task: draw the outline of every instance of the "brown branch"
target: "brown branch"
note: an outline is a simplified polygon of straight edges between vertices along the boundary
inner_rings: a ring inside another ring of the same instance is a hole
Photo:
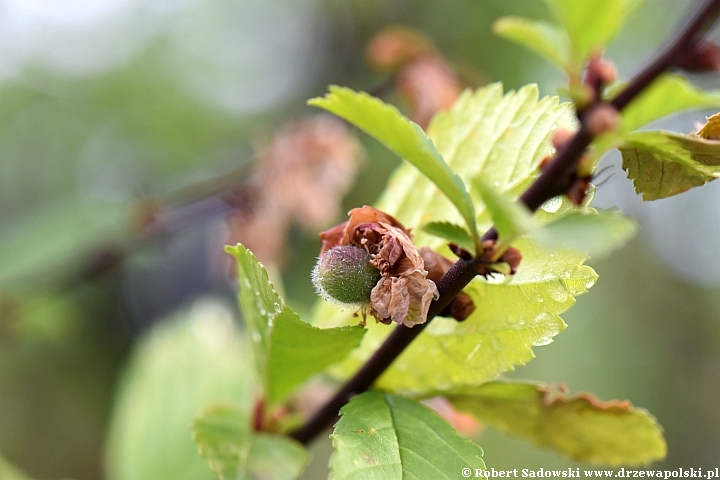
[[[427,322],[412,328],[399,325],[357,373],[344,384],[332,399],[321,408],[301,429],[293,432],[291,436],[306,445],[336,420],[340,409],[351,397],[368,389],[404,350],[421,332],[477,274],[476,264],[471,261],[460,260],[437,282],[440,298],[431,304]],[[696,13],[670,46],[636,76],[611,103],[619,112],[657,78],[660,74],[676,65],[679,57],[684,51],[695,48],[702,36],[714,23],[720,14],[720,0],[708,0]],[[572,185],[578,163],[593,138],[581,116],[581,127],[569,142],[559,150],[555,157],[519,199],[534,212],[546,201],[558,195],[565,194]],[[494,228],[486,233],[482,238],[492,238],[496,236]]]

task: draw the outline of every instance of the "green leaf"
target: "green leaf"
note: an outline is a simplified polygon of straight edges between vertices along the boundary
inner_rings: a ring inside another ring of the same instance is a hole
[[[321,329],[304,322],[286,306],[276,320],[271,339],[271,352],[268,362],[269,377],[268,398],[272,403],[291,393],[301,383],[313,375],[323,370],[329,365],[340,361],[353,349],[359,345],[365,333],[365,329],[355,326]]]
[[[557,26],[546,22],[517,17],[502,17],[493,23],[492,28],[493,33],[505,39],[521,45],[540,54],[564,70],[571,70],[570,55],[570,43],[566,32]]]
[[[444,420],[431,410],[411,400],[390,394],[369,391],[354,397],[340,410],[341,418],[335,427],[332,437],[335,451],[330,461],[331,480],[341,480],[360,479],[364,480],[425,479],[456,479],[463,468],[485,469],[481,448],[461,436]]]
[[[539,163],[554,151],[549,138],[556,127],[574,129],[576,120],[570,104],[559,104],[557,97],[538,98],[537,85],[530,85],[503,95],[502,84],[491,84],[476,91],[463,93],[450,110],[436,115],[428,127],[428,134],[447,163],[471,188],[470,192],[478,217],[478,225],[482,231],[493,224],[477,188],[476,179],[481,179],[497,191],[515,200],[539,174]],[[433,184],[409,166],[401,166],[392,174],[388,186],[378,202],[377,208],[392,214],[407,226],[415,228],[429,221],[457,223],[461,220],[448,200],[438,193]],[[439,248],[443,243],[419,230],[414,238],[415,244]]]
[[[467,251],[473,251],[475,247],[472,238],[465,228],[455,224],[447,222],[430,222],[422,226],[422,230],[427,233],[444,239],[454,243]]]
[[[546,344],[566,326],[559,315],[574,304],[574,297],[583,293],[595,283],[596,275],[592,269],[582,265],[587,256],[576,252],[544,249],[530,239],[521,238],[512,244],[524,256],[517,273],[509,278],[475,279],[465,290],[472,298],[477,308],[469,318],[462,322],[444,318],[435,319],[386,372],[379,381],[382,389],[398,392],[418,392],[492,380],[500,373],[526,363],[534,357],[532,347]],[[472,188],[470,194],[475,202],[481,228],[489,228],[492,222],[476,186],[476,179],[481,178],[496,190],[515,200],[539,174],[539,162],[553,151],[548,137],[557,126],[572,128],[574,115],[567,105],[559,105],[556,98],[538,99],[537,87],[531,86],[503,95],[501,86],[496,84],[462,95],[450,111],[435,116],[428,133],[447,162]],[[436,191],[430,182],[408,166],[400,166],[393,176],[377,207],[395,216],[408,227],[416,228],[429,220],[457,223],[459,218],[446,199]],[[352,352],[349,358],[331,371],[341,379],[350,375],[372,354],[391,329],[368,321],[368,331],[360,347]],[[551,222],[572,211],[584,211],[560,196],[547,202],[534,216],[541,223]],[[341,325],[352,321],[348,314],[327,305],[318,304],[313,323],[320,325]],[[421,230],[415,230],[415,244],[433,248],[450,256],[442,240]]]
[[[321,329],[302,321],[294,311],[286,305],[274,289],[264,268],[250,251],[240,244],[235,247],[226,246],[226,251],[236,259],[239,288],[239,302],[252,338],[257,371],[270,403],[280,401],[311,376],[322,371],[328,366],[345,358],[349,352],[360,344],[366,330],[358,326]]]
[[[613,39],[627,19],[643,2],[643,0],[544,0],[553,13],[555,17],[565,29],[570,40],[572,62],[575,67],[575,73],[579,73],[590,56],[596,53],[601,53],[609,42]]]
[[[106,452],[107,475],[110,480],[142,479],[209,480],[216,477],[197,453],[197,449],[192,440],[190,426],[194,417],[207,402],[220,400],[242,402],[237,408],[247,412],[251,407],[252,393],[251,382],[252,369],[249,363],[245,340],[234,325],[230,308],[216,302],[201,301],[194,304],[192,308],[156,325],[144,335],[133,351],[124,372],[114,403]]]
[[[12,465],[0,454],[0,480],[31,480],[31,477],[28,476],[23,472],[16,468]]]
[[[710,91],[704,91],[695,87],[685,78],[676,74],[663,74],[624,108],[621,113],[621,127],[623,132],[629,132],[667,115],[690,109],[720,107],[720,90]],[[620,88],[614,90],[619,92]]]
[[[525,439],[538,446],[553,449],[572,459],[587,462],[612,466],[631,466],[642,465],[665,457],[667,449],[660,427],[653,416],[643,409],[634,408],[629,401],[617,401],[603,402],[588,394],[566,396],[564,390],[552,386],[514,382],[493,382],[477,387],[468,387],[444,394],[457,409],[472,414],[483,422],[514,436]]]
[[[308,453],[303,446],[287,437],[251,432],[247,420],[247,416],[234,405],[225,403],[217,403],[206,408],[193,422],[193,436],[201,456],[206,459],[211,469],[219,476],[220,480],[248,480],[257,479],[290,480],[298,478],[308,459]]]
[[[421,127],[404,117],[395,107],[385,104],[380,100],[363,92],[355,92],[344,87],[330,86],[330,91],[325,97],[312,99],[307,104],[322,108],[352,123],[372,136],[398,155],[416,167],[424,176],[432,181],[439,190],[443,192],[461,214],[473,236],[477,236],[474,206],[462,181],[450,168]]]
[[[632,179],[636,192],[641,194],[645,201],[664,198],[678,194],[695,187],[700,186],[720,176],[720,141],[707,140],[691,135],[684,135],[660,131],[644,131],[623,135],[623,144],[619,147],[623,160],[623,168],[628,172],[628,178]]]
[[[637,232],[637,225],[635,221],[615,211],[584,214],[580,213],[571,213],[554,222],[547,225],[533,232],[532,237],[548,248],[567,248],[586,253],[590,256],[596,258],[602,257],[617,249],[621,248]]]
[[[110,238],[117,240],[127,236],[129,229],[127,223],[129,207],[126,203],[98,203],[90,205],[84,205],[74,200],[62,201],[40,212],[26,215],[20,220],[4,224],[0,236],[0,287],[8,286],[17,287],[19,283],[27,281],[33,286],[50,278],[60,277],[56,272],[65,270],[69,273],[88,257],[88,252],[99,247]]]
[[[481,179],[475,179],[474,186],[479,193],[485,205],[488,210],[498,233],[499,239],[503,244],[508,245],[516,238],[530,232],[535,228],[530,211],[524,204],[513,201],[505,195],[498,192]]]
[[[426,391],[448,389],[458,384],[477,384],[495,379],[499,373],[514,370],[514,365],[523,365],[534,358],[532,347],[549,344],[566,326],[559,315],[575,303],[574,297],[586,292],[598,277],[590,267],[581,266],[584,256],[570,251],[545,250],[529,239],[521,238],[513,244],[524,256],[517,273],[508,280],[503,278],[475,279],[464,290],[473,300],[477,308],[466,320],[460,322],[447,318],[436,318],[381,376],[377,384],[382,389],[407,394],[421,394]],[[377,348],[391,330],[384,325],[368,322],[366,335],[360,348],[353,351],[346,360],[330,370],[336,377],[344,378],[356,371]],[[339,322],[348,321],[341,312],[327,306],[319,306],[315,317],[318,322],[329,319]]]

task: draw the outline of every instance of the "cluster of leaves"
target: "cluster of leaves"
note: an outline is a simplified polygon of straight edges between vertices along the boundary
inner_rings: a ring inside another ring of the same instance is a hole
[[[578,460],[609,465],[638,465],[665,457],[666,448],[660,427],[649,413],[626,402],[602,402],[589,395],[568,396],[555,386],[497,380],[500,375],[534,358],[532,347],[546,345],[567,326],[559,316],[596,282],[596,273],[584,263],[590,255],[602,255],[622,245],[635,231],[634,223],[616,212],[598,212],[588,206],[592,194],[578,207],[563,197],[551,198],[534,215],[515,201],[539,174],[541,161],[553,153],[550,137],[557,128],[576,129],[573,107],[553,97],[539,98],[536,85],[505,93],[499,83],[464,93],[450,110],[436,115],[425,132],[391,106],[366,94],[339,87],[309,103],[330,111],[368,133],[408,162],[397,169],[377,206],[416,231],[415,242],[449,255],[448,240],[477,255],[482,249],[482,232],[495,225],[501,250],[513,245],[524,257],[516,274],[475,278],[465,290],[477,307],[464,322],[437,317],[380,377],[374,389],[355,396],[345,405],[332,436],[335,452],[330,462],[331,478],[451,478],[461,467],[485,468],[480,447],[461,437],[452,426],[419,401],[444,395],[454,407],[504,431]],[[226,404],[212,405],[197,417],[193,431],[201,453],[221,478],[296,478],[308,456],[303,446],[284,435],[294,427],[293,421],[276,417],[294,393],[314,375],[324,373],[343,381],[364,364],[391,331],[378,323],[359,328],[350,313],[325,303],[318,304],[311,324],[303,321],[279,298],[263,267],[244,246],[227,247],[236,260],[242,308],[253,345],[259,402],[253,412]],[[591,158],[593,165],[609,148],[619,147],[628,173],[645,199],[662,198],[715,179],[720,163],[711,123],[700,136],[634,131],[652,120],[683,109],[720,105],[720,94],[700,92],[679,76],[665,75],[623,110],[619,127],[593,140]],[[518,18],[501,19],[495,26],[496,33],[539,51],[569,73],[571,95],[589,58],[598,54],[640,2],[633,0],[594,1],[546,0],[560,26]],[[619,89],[610,87],[605,95],[611,100]]]

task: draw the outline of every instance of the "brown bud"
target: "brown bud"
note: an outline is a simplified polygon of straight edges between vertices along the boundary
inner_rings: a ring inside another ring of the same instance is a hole
[[[567,193],[567,198],[574,204],[579,206],[583,203],[587,195],[588,190],[593,176],[582,177],[576,178]]]
[[[541,160],[539,164],[539,168],[541,171],[545,170],[553,159],[555,157],[551,156],[546,156]]]
[[[515,274],[520,263],[522,259],[522,255],[520,251],[510,246],[500,259],[501,262],[505,262],[509,265],[511,270],[511,274]]]
[[[617,68],[613,63],[608,60],[603,58],[598,64],[597,69],[597,74],[598,78],[602,84],[608,85],[614,83],[617,77]]]
[[[606,133],[616,128],[619,121],[619,113],[612,105],[603,102],[591,107],[585,114],[583,120],[590,134],[596,136]]]
[[[703,72],[716,71],[720,70],[720,46],[712,42],[703,40],[698,43],[695,47],[688,52],[684,52],[677,61],[677,65],[684,70],[691,72]]]
[[[554,147],[558,150],[565,146],[573,137],[575,134],[574,132],[568,129],[560,127],[553,132],[551,141]]]
[[[474,311],[476,307],[471,297],[464,292],[460,292],[446,308],[442,313],[442,315],[451,317],[458,321],[463,321],[469,317]]]
[[[616,67],[613,63],[599,55],[596,55],[589,60],[586,72],[584,83],[594,89],[599,89],[601,86],[613,83],[616,79],[617,73]]]

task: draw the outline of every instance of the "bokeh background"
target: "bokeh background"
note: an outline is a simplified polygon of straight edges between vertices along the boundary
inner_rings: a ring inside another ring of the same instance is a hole
[[[327,201],[323,189],[311,192],[333,208],[310,221],[286,214],[281,226],[257,223],[273,205],[259,201],[267,179],[294,171],[284,149],[272,150],[274,136],[292,122],[316,113],[304,101],[325,92],[328,83],[383,93],[388,76],[370,71],[363,59],[365,45],[380,28],[393,24],[411,25],[426,33],[470,84],[501,80],[509,90],[535,81],[543,94],[554,94],[564,80],[562,73],[534,55],[491,35],[490,24],[507,13],[548,19],[548,12],[540,0],[83,0],[0,0],[0,478],[48,478],[147,480],[214,478],[190,439],[190,422],[205,402],[221,398],[248,403],[248,368],[223,242],[249,235],[266,247],[269,238],[282,239],[265,262],[293,308],[306,315],[316,298],[308,277],[319,247],[316,231],[340,221],[349,208],[373,202],[399,160],[366,136],[355,138],[341,127],[336,147],[357,162]],[[720,467],[720,186],[713,183],[675,198],[642,204],[620,168],[618,154],[605,157],[594,205],[619,208],[641,223],[639,236],[611,258],[590,262],[601,276],[597,285],[564,317],[569,326],[551,345],[536,348],[537,359],[509,375],[518,378],[565,382],[572,391],[589,391],[604,399],[626,399],[653,412],[665,429],[670,454],[660,467]],[[635,73],[681,21],[691,2],[683,0],[647,0],[607,51],[625,80]],[[488,429],[478,438],[488,465],[499,469],[580,466]],[[654,126],[687,133],[710,112],[696,111],[662,120]],[[323,478],[330,442],[316,443],[314,459],[305,478]],[[691,77],[703,88],[720,88],[718,74]]]

